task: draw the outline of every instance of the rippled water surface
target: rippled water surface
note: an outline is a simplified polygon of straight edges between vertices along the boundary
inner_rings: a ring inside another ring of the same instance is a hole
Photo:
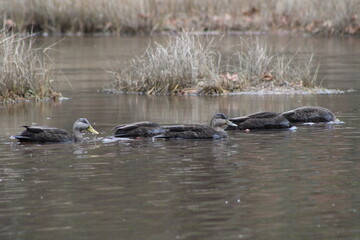
[[[59,102],[19,103],[0,107],[0,239],[215,239],[360,239],[360,40],[349,38],[312,38],[263,36],[262,40],[279,49],[287,44],[289,52],[296,52],[299,46],[316,51],[316,55],[321,64],[320,77],[326,76],[323,87],[356,91],[337,95],[250,95],[211,97],[184,97],[123,95],[107,94],[97,91],[111,82],[102,70],[111,61],[124,62],[135,55],[141,54],[151,39],[135,37],[123,38],[47,38],[38,40],[48,45],[58,41],[51,53],[57,68],[62,70],[57,87],[70,99]],[[174,123],[196,123],[207,124],[214,113],[221,112],[233,117],[260,111],[280,112],[304,105],[316,105],[330,108],[344,124],[299,125],[294,131],[268,131],[230,132],[228,139],[213,141],[130,139],[104,143],[104,138],[113,135],[111,128],[117,124],[146,120],[167,124]],[[21,145],[9,137],[22,131],[21,126],[32,124],[54,126],[70,130],[74,121],[81,116],[88,118],[100,134],[94,141],[78,144]],[[238,37],[224,37],[222,41],[224,49],[238,42]],[[163,37],[157,37],[156,41],[163,41]]]

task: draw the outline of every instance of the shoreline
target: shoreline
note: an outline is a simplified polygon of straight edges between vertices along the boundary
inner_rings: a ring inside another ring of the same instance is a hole
[[[198,94],[194,93],[178,94],[148,94],[141,92],[126,92],[120,91],[113,89],[104,89],[100,91],[108,94],[138,95],[155,96],[184,96],[205,97],[203,96],[210,97],[228,96],[249,95],[312,95],[310,94],[319,95],[343,94],[355,92],[357,91],[352,89],[347,90],[333,89],[328,89],[306,90],[293,90],[295,91],[287,90],[267,90],[251,91],[235,92],[216,94]]]
[[[318,37],[324,37],[328,38],[341,37],[347,37],[347,38],[360,36],[360,32],[357,34],[342,34],[328,35],[312,34],[308,32],[295,31],[285,30],[263,31],[252,30],[246,31],[216,31],[218,30],[210,31],[187,31],[157,31],[150,34],[138,33],[131,34],[123,33],[125,34],[120,34],[113,32],[102,32],[84,33],[80,32],[76,33],[72,32],[65,33],[57,32],[52,33],[44,32],[16,32],[14,33],[20,36],[24,36],[45,37],[43,38],[52,37],[57,37],[62,38],[67,37],[71,38],[92,37],[137,37],[162,36],[167,36],[172,35],[176,36],[185,32],[191,35],[198,36],[216,36],[220,35],[229,36],[264,36],[268,35],[281,36],[285,36]]]
[[[192,1],[168,0],[157,0],[150,2],[141,0],[125,1],[121,3],[117,0],[92,0],[73,2],[59,0],[47,1],[23,0],[16,1],[10,0],[5,0],[0,7],[0,16],[6,28],[17,33],[41,32],[45,35],[68,34],[80,35],[89,33],[96,34],[114,33],[116,35],[151,35],[158,32],[171,32],[191,31],[206,32],[219,31],[225,33],[231,31],[250,32],[268,32],[287,31],[294,33],[329,36],[342,35],[360,36],[360,0],[346,0],[342,1],[334,0],[321,1],[311,0],[296,1],[258,0],[235,0],[220,4],[215,0],[196,0]]]

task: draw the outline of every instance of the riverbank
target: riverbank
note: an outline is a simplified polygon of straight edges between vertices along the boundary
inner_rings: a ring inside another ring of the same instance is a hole
[[[225,1],[209,0],[182,1],[176,0],[125,0],[121,1],[115,0],[94,0],[72,1],[55,0],[49,1],[23,0],[16,1],[4,0],[0,7],[0,16],[5,22],[6,27],[16,32],[40,32],[44,35],[53,34],[75,34],[80,35],[92,33],[139,34],[151,34],[157,32],[199,31],[203,32],[212,31],[219,31],[223,32],[234,31],[244,32],[253,31],[258,31],[270,33],[284,31],[292,33],[304,33],[324,35],[360,35],[360,20],[358,14],[360,10],[360,0],[346,0],[342,1],[332,0],[323,1],[309,0],[298,1],[294,0],[270,0],[266,1],[258,0],[229,0]]]

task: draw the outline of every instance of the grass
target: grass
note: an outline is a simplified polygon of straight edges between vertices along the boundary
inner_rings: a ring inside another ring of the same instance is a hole
[[[219,68],[217,60],[218,55],[214,50],[211,42],[204,44],[199,41],[197,37],[186,34],[182,34],[177,37],[168,41],[167,47],[157,43],[152,47],[149,46],[144,55],[129,62],[128,67],[120,72],[114,69],[107,72],[115,79],[113,86],[114,89],[124,92],[135,92],[153,94],[181,93],[185,91],[191,91],[194,87],[199,86],[207,82],[208,87],[217,85],[216,79],[219,74],[218,70]]]
[[[68,33],[77,34],[106,32],[127,34],[142,33],[148,34],[160,31],[218,31],[262,31],[269,32],[285,30],[287,31],[329,35],[344,34],[356,35],[360,34],[360,0],[328,0],[324,1],[314,0],[224,0],[220,1],[216,0],[15,0],[2,0],[0,7],[0,19],[4,19],[6,26],[18,32],[41,31],[45,33]]]
[[[247,91],[264,89],[285,90],[297,90],[314,89],[318,88],[317,79],[318,68],[313,62],[314,53],[302,53],[299,51],[292,55],[291,56],[276,52],[266,44],[260,43],[257,39],[250,42],[243,42],[242,50],[236,52],[237,62],[233,68],[235,73],[236,79],[232,81],[234,86],[238,89]],[[226,82],[231,82],[228,78]]]
[[[60,94],[53,90],[51,83],[53,80],[53,73],[49,65],[45,60],[47,56],[44,52],[34,48],[33,44],[34,40],[30,37],[21,37],[15,34],[9,34],[4,30],[0,32],[0,102],[7,102],[17,100],[37,100],[47,98],[55,99],[61,96]]]
[[[255,39],[248,42],[241,39],[241,50],[236,51],[229,57],[225,59],[216,49],[217,44],[212,40],[203,41],[197,36],[183,33],[171,39],[164,45],[155,43],[147,48],[143,55],[128,62],[127,67],[118,70],[118,65],[107,71],[114,81],[107,91],[126,93],[159,94],[181,94],[206,95],[236,93],[240,92],[265,90],[276,91],[300,91],[320,88],[316,83],[317,77],[317,68],[313,61],[313,54],[302,54],[298,52],[291,56],[275,52],[266,45]]]

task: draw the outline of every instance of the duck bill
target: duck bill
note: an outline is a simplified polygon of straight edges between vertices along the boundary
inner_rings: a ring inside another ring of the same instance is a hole
[[[228,123],[228,127],[229,126],[237,127],[237,125],[229,120],[228,120],[227,125]]]
[[[90,125],[87,129],[88,131],[94,134],[99,134],[99,132],[98,132],[91,126]]]

